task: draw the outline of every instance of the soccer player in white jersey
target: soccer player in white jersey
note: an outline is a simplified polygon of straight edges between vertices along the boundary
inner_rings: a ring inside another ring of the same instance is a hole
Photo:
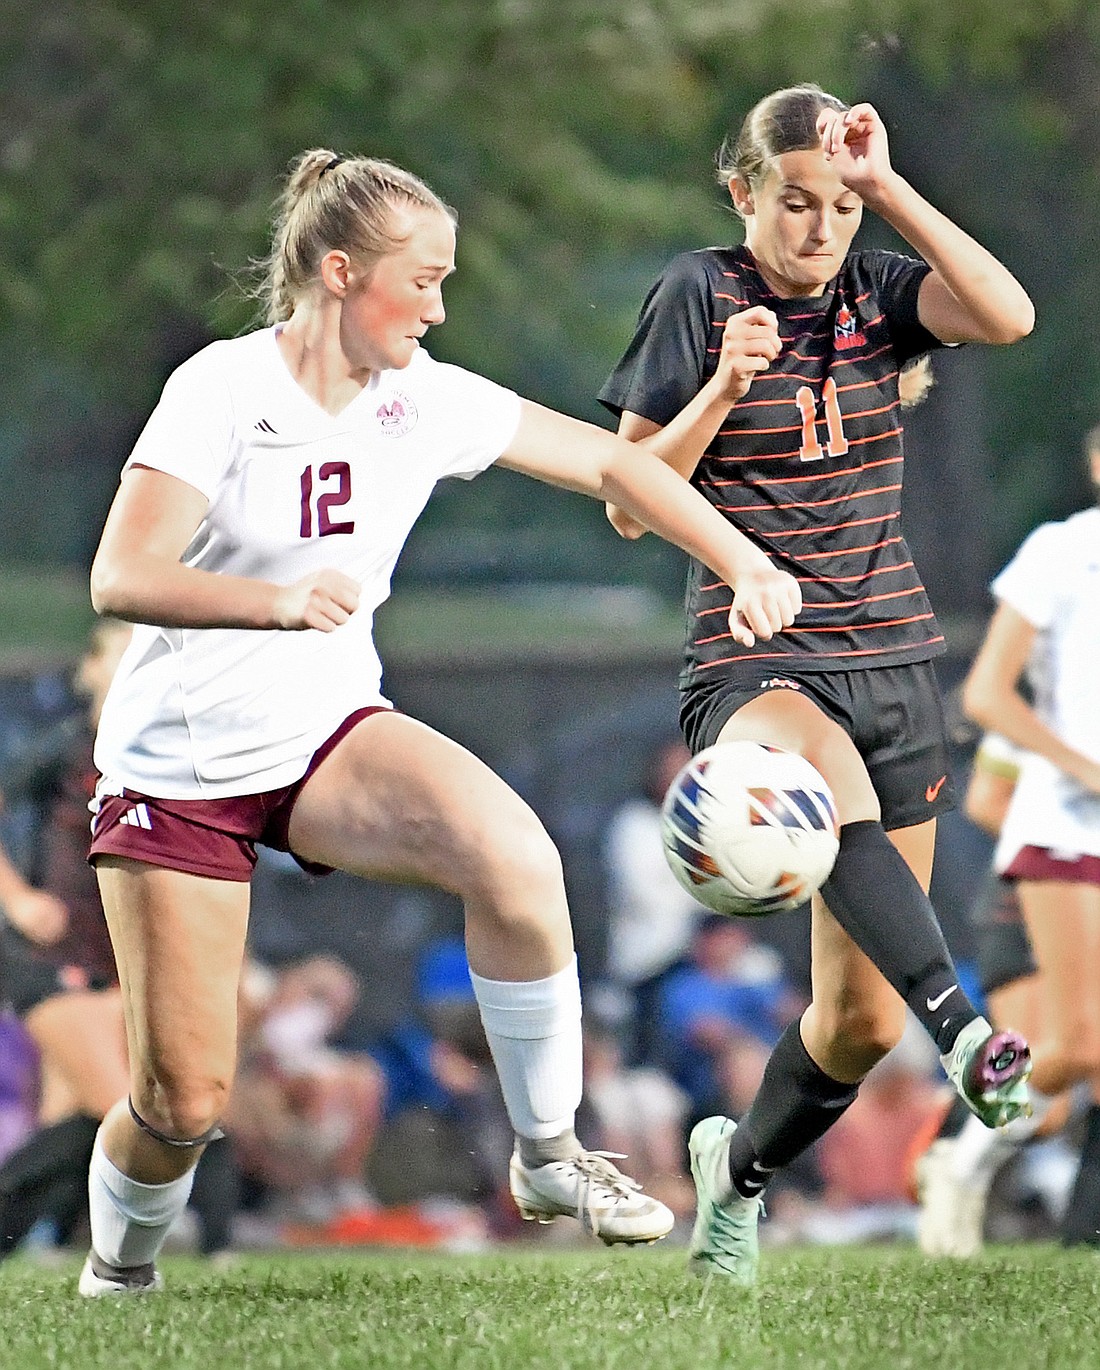
[[[517,1142],[509,1179],[522,1215],[543,1220],[568,1212],[606,1242],[651,1242],[670,1231],[673,1216],[602,1156],[583,1150],[572,1125],[581,1094],[580,992],[559,856],[533,812],[496,775],[464,749],[390,707],[382,695],[371,624],[407,535],[440,477],[472,477],[494,463],[622,506],[708,565],[737,590],[730,626],[739,641],[765,640],[792,621],[802,604],[798,586],[660,461],[610,434],[531,403],[466,370],[433,362],[419,342],[444,316],[442,284],[454,266],[455,216],[421,181],[389,163],[313,149],[294,163],[278,208],[267,280],[270,327],[207,348],[177,369],[127,464],[91,570],[95,608],[139,624],[105,706],[95,759],[103,775],[91,844],[126,1004],[131,1092],[105,1116],[90,1166],[91,1250],[79,1280],[84,1295],[157,1289],[156,1257],[169,1226],[185,1204],[196,1159],[217,1130],[235,1070],[237,994],[256,841],[289,849],[305,866],[438,885],[463,899],[471,975]]]
[[[1044,524],[1032,532],[992,584],[997,606],[964,688],[964,708],[974,720],[1026,750],[994,856],[995,869],[1016,884],[1039,977],[1040,1016],[1045,1032],[1035,1053],[1032,1083],[1039,1104],[1080,1081],[1091,1095],[1077,1180],[1064,1216],[1061,1235],[1064,1243],[1100,1245],[1100,713],[1095,705],[1100,681],[1100,508],[1095,505],[1063,521]],[[1091,481],[1100,494],[1100,426],[1088,433],[1085,445]]]

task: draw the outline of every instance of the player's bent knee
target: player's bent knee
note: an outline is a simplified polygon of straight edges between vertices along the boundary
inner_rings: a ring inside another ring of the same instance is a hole
[[[162,1131],[146,1120],[135,1108],[132,1098],[127,1097],[127,1104],[131,1120],[146,1135],[162,1145],[175,1151],[194,1151],[224,1137],[225,1133],[216,1122],[200,1134],[183,1136]]]
[[[184,1141],[202,1137],[214,1129],[228,1106],[229,1084],[217,1081],[198,1083],[157,1080],[148,1082],[146,1088],[131,1093],[131,1108],[139,1124],[146,1123],[153,1135],[160,1135],[161,1140],[176,1139]]]
[[[537,899],[546,899],[564,889],[563,867],[559,852],[540,821],[529,812],[523,821],[495,830],[484,852],[480,870],[475,880],[483,885],[491,897],[499,898],[500,891],[509,894],[516,890],[525,890]]]
[[[825,1031],[834,1044],[851,1052],[856,1052],[867,1061],[868,1068],[889,1053],[901,1040],[905,1023],[904,1016],[858,1006],[832,1014],[823,1024]]]

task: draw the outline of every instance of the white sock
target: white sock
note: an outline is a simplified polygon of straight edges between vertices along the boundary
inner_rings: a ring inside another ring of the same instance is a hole
[[[956,1141],[954,1168],[957,1178],[964,1183],[989,1183],[996,1171],[1021,1145],[1031,1138],[1049,1111],[1052,1102],[1051,1098],[1029,1087],[1029,1098],[1032,1104],[1032,1116],[1016,1118],[1003,1127],[995,1129],[988,1128],[975,1116],[968,1117],[958,1135]]]
[[[101,1140],[97,1135],[89,1171],[89,1198],[92,1248],[104,1262],[119,1267],[139,1266],[153,1262],[173,1222],[186,1206],[194,1178],[194,1167],[182,1177],[164,1184],[142,1184],[123,1174],[106,1156]]]
[[[582,1092],[581,996],[575,956],[564,969],[544,979],[520,982],[488,980],[471,971],[471,978],[508,1115],[516,1134],[533,1139],[550,1139],[572,1127]]]

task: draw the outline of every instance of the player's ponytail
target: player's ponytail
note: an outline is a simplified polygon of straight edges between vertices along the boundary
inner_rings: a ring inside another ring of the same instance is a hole
[[[261,264],[263,275],[258,293],[265,304],[267,323],[283,322],[290,317],[297,299],[318,280],[320,263],[327,251],[344,250],[363,268],[400,247],[401,239],[392,232],[392,209],[402,204],[432,209],[455,221],[456,215],[422,180],[392,163],[368,157],[344,157],[329,149],[317,148],[304,151],[291,164],[282,193],[276,201],[270,254]]]

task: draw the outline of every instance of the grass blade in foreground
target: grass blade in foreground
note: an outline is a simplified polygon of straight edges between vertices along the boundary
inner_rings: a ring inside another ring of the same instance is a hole
[[[470,1367],[479,1370],[555,1367],[572,1370],[718,1370],[782,1370],[794,1366],[816,1370],[922,1370],[938,1364],[969,1370],[1011,1365],[1066,1370],[1096,1366],[1100,1273],[1097,1254],[1036,1245],[992,1248],[974,1262],[930,1261],[909,1247],[838,1248],[765,1254],[756,1298],[722,1283],[688,1278],[682,1250],[625,1250],[541,1253],[512,1250],[486,1256],[305,1255],[249,1257],[225,1274],[183,1258],[165,1260],[166,1293],[141,1299],[82,1301],[75,1296],[76,1265],[61,1271],[41,1269],[17,1258],[0,1266],[0,1366],[15,1370],[212,1370],[237,1366],[255,1370]]]

